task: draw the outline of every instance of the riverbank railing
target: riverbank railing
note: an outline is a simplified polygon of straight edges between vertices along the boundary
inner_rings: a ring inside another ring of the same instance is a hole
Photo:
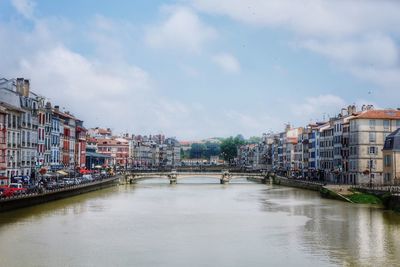
[[[77,184],[65,185],[62,187],[55,188],[51,189],[47,189],[43,188],[42,189],[38,189],[37,192],[24,193],[20,193],[10,196],[0,196],[0,202],[3,201],[7,201],[19,199],[26,198],[34,197],[48,194],[52,194],[52,193],[64,191],[77,189],[92,185],[106,181],[116,179],[118,175],[114,175],[116,176],[109,176],[101,178],[96,179],[92,181],[82,181],[81,183]]]

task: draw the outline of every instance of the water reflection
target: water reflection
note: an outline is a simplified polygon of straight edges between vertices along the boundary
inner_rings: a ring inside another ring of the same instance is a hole
[[[265,190],[261,200],[263,204],[263,210],[270,212],[286,212],[291,215],[304,216],[310,218],[305,225],[304,230],[298,235],[291,236],[303,244],[303,250],[314,255],[329,255],[333,263],[351,266],[396,266],[399,260],[400,238],[400,215],[389,211],[383,211],[375,207],[356,205],[318,198],[318,193],[286,188],[272,187]]]

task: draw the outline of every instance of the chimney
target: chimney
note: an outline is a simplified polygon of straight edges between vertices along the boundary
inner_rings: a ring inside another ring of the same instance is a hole
[[[28,97],[29,97],[30,89],[30,81],[26,79],[24,80],[23,89],[23,96]]]
[[[347,115],[346,113],[348,113],[347,109],[346,108],[342,108],[341,113],[341,114],[343,117]]]
[[[291,128],[291,127],[290,123],[287,123],[285,127],[285,132],[288,132]]]
[[[21,96],[23,95],[24,79],[25,78],[17,78],[16,81],[16,92]]]
[[[352,105],[352,114],[355,114],[357,111],[357,107],[354,105]]]
[[[350,104],[347,108],[348,115],[352,115],[352,107]]]
[[[55,105],[54,108],[56,111],[59,111],[59,105]]]
[[[362,105],[361,111],[363,111],[367,110],[367,106],[366,105]]]

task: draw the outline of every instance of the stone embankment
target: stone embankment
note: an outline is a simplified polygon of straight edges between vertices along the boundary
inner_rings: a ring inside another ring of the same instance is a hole
[[[332,188],[329,186],[324,186],[324,184],[316,182],[285,178],[280,176],[272,175],[263,177],[254,177],[248,178],[248,180],[263,183],[270,183],[278,185],[297,188],[315,191],[320,192],[321,196],[325,198],[343,201],[352,203],[353,202],[344,195],[340,191],[342,190],[335,190],[339,188]]]
[[[85,193],[98,190],[112,186],[118,184],[120,178],[119,176],[116,176],[84,184],[72,186],[64,188],[52,190],[48,190],[42,193],[28,194],[10,198],[4,198],[0,199],[0,212],[3,212],[45,203],[52,201],[74,196]]]

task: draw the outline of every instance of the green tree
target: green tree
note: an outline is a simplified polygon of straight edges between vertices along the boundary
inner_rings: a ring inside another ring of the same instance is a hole
[[[220,154],[221,151],[220,146],[218,143],[206,142],[205,146],[206,148],[204,152],[203,156],[208,159],[212,156],[216,156]]]
[[[206,146],[204,144],[194,143],[191,145],[190,154],[190,158],[199,159],[204,157],[204,153],[206,149]]]
[[[248,145],[249,144],[257,144],[261,142],[261,137],[253,136],[251,137],[247,140]]]
[[[243,135],[239,134],[234,138],[234,142],[237,147],[245,144],[246,142],[245,137],[244,139]]]
[[[230,161],[234,159],[237,155],[237,143],[233,137],[230,137],[223,140],[220,146],[221,152],[221,156],[222,156],[224,160]]]

